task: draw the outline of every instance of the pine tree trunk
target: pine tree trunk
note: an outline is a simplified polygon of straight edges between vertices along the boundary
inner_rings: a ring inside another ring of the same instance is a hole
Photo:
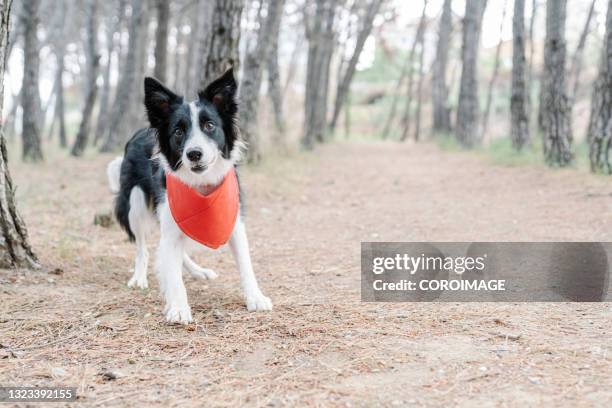
[[[87,66],[85,80],[86,84],[85,103],[82,113],[80,125],[71,152],[72,156],[78,157],[83,155],[88,142],[90,130],[90,124],[97,94],[97,80],[100,56],[97,51],[97,11],[98,9],[97,0],[88,0],[87,9],[86,35],[87,39],[86,44],[86,54]]]
[[[419,62],[417,92],[417,106],[415,116],[415,129],[414,140],[418,142],[420,140],[421,130],[421,114],[423,102],[423,97],[422,92],[424,79],[425,75],[424,70],[425,43],[423,38],[420,45]]]
[[[270,34],[270,48],[266,66],[268,75],[268,92],[272,106],[274,115],[275,125],[277,131],[274,137],[277,144],[284,144],[285,123],[283,109],[283,96],[281,88],[281,82],[278,51],[280,24],[278,24],[275,31]]]
[[[436,57],[433,66],[432,83],[433,121],[433,131],[446,133],[452,130],[450,114],[450,108],[448,105],[448,96],[449,90],[446,80],[446,76],[452,29],[452,0],[445,0],[439,26],[436,53]]]
[[[527,112],[527,107],[528,101],[526,83],[525,31],[524,24],[525,0],[515,0],[513,19],[513,59],[512,72],[511,109],[511,138],[514,149],[520,151],[529,140],[529,120]]]
[[[109,130],[101,149],[102,152],[109,152],[119,148],[120,143],[128,136],[123,134],[124,128],[123,123],[127,115],[131,104],[135,102],[135,98],[131,97],[134,88],[133,85],[137,77],[137,58],[139,38],[141,34],[143,18],[142,0],[132,0],[132,14],[129,26],[129,41],[126,61],[123,67],[121,76],[116,95],[110,122]]]
[[[155,48],[154,52],[155,58],[155,63],[154,76],[165,84],[166,80],[167,67],[168,29],[170,13],[170,2],[166,0],[156,0],[157,18],[157,26],[155,36]]]
[[[14,191],[11,177],[7,163],[6,143],[1,121],[0,123],[0,250],[0,268],[19,267],[38,267],[38,261],[29,244],[28,239],[27,229],[16,208],[14,200]],[[2,111],[4,91],[3,81],[9,38],[9,27],[11,0],[0,0],[0,111]]]
[[[108,128],[109,117],[110,113],[111,86],[110,81],[110,76],[113,58],[119,59],[120,47],[115,48],[114,34],[121,32],[122,25],[125,12],[126,0],[118,0],[117,5],[116,12],[107,19],[106,24],[106,47],[107,59],[103,74],[103,86],[101,90],[96,128],[94,135],[94,145],[97,145],[102,138]]]
[[[36,162],[43,159],[41,145],[39,124],[40,114],[39,77],[39,46],[37,36],[37,30],[39,19],[40,0],[22,0],[22,12],[20,17],[24,30],[24,71],[22,91],[23,127],[22,125],[23,152],[22,156],[24,160]]]
[[[308,55],[306,79],[304,128],[301,143],[302,148],[311,150],[317,141],[323,141],[324,137],[326,121],[330,63],[335,43],[334,32],[334,26],[336,7],[335,0],[317,0],[311,26],[306,24],[306,35],[308,42]]]
[[[612,0],[608,0],[608,5],[606,21],[606,30],[604,40],[604,50],[598,76],[593,88],[591,104],[591,111],[587,139],[589,146],[589,155],[592,172],[598,172],[602,171],[608,174],[612,174],[612,167],[609,156],[612,145]]]
[[[569,79],[573,81],[572,92],[570,96],[572,103],[576,99],[576,95],[579,87],[581,70],[582,70],[583,55],[586,42],[590,29],[592,18],[594,14],[595,5],[597,0],[593,0],[584,26],[576,49],[572,59],[572,63],[570,69]]]
[[[502,15],[502,23],[500,26],[500,38],[496,48],[493,73],[490,80],[488,89],[486,102],[483,117],[483,121],[481,135],[481,140],[483,140],[487,137],[489,117],[490,117],[490,111],[493,99],[493,93],[499,72],[501,49],[503,42],[503,33],[504,23],[506,16],[507,4],[507,0],[504,0]]]
[[[242,13],[244,5],[244,0],[214,0],[214,6],[212,18],[212,33],[209,44],[209,53],[201,76],[199,82],[200,89],[204,88],[211,82],[222,74],[232,66],[237,73],[240,67],[239,52],[238,47],[240,40],[240,25]]]
[[[546,35],[544,69],[543,117],[544,135],[544,152],[546,161],[549,165],[558,166],[568,166],[572,160],[571,143],[572,145],[571,108],[566,93],[566,45],[565,36],[566,0],[548,0],[546,16]]]
[[[369,37],[373,27],[374,20],[384,0],[370,0],[370,4],[367,4],[355,42],[355,47],[346,68],[340,77],[337,88],[336,95],[332,117],[329,127],[332,132],[335,130],[337,123],[355,73],[358,62],[366,42]]]
[[[284,4],[284,0],[268,0],[266,17],[260,17],[259,28],[257,35],[255,48],[251,52],[247,52],[245,59],[243,71],[243,76],[240,88],[241,99],[243,103],[241,111],[241,124],[242,134],[248,146],[247,158],[248,162],[253,163],[259,162],[261,158],[260,143],[257,130],[258,122],[258,115],[259,95],[261,86],[264,64],[267,60],[270,48],[270,39],[273,33],[278,31],[278,26],[280,25]]]
[[[400,137],[400,141],[405,141],[408,136],[410,128],[410,116],[412,107],[414,80],[414,64],[417,47],[423,43],[424,39],[425,30],[426,10],[428,2],[427,0],[424,3],[423,9],[416,36],[413,43],[409,54],[408,79],[406,98],[406,103],[403,115],[401,121],[402,129],[402,133]]]
[[[474,0],[466,2],[465,14],[463,28],[462,53],[462,68],[457,115],[456,135],[459,142],[466,147],[471,147],[477,144],[479,135],[478,128],[479,107],[478,92],[478,54],[482,21],[483,16],[486,4],[486,0]]]

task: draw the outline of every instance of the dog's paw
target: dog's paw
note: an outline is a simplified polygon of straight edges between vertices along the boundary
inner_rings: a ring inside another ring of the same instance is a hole
[[[132,288],[136,287],[140,289],[147,289],[148,287],[148,282],[146,276],[141,276],[133,275],[128,282],[127,287]]]
[[[196,268],[189,269],[190,275],[197,279],[210,280],[216,279],[219,275],[211,269],[199,267],[200,268],[194,269]]]
[[[252,294],[246,296],[246,304],[247,310],[251,312],[258,311],[268,311],[272,310],[272,304],[271,300],[260,292]]]
[[[166,307],[164,311],[167,322],[172,323],[187,324],[192,322],[193,320],[191,312],[190,307],[186,305],[184,306],[171,305]]]

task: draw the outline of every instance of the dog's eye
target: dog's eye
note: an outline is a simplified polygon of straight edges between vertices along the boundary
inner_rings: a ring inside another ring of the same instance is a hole
[[[180,129],[175,129],[173,133],[173,137],[178,140],[180,140],[183,136],[183,131]]]
[[[209,121],[208,121],[204,123],[204,130],[208,132],[212,132],[215,128],[215,124],[213,122]]]

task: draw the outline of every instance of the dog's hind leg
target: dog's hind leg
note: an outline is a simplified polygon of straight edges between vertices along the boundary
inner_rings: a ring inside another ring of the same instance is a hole
[[[131,191],[130,196],[129,225],[134,235],[137,249],[134,271],[134,273],[128,283],[128,287],[137,287],[144,290],[148,287],[147,274],[148,262],[149,256],[146,244],[146,236],[150,215],[149,215],[144,193],[140,187],[136,186]]]
[[[183,264],[186,268],[189,273],[195,278],[202,279],[206,279],[210,280],[215,279],[219,276],[212,269],[204,268],[196,264],[189,256],[185,251],[183,257]]]

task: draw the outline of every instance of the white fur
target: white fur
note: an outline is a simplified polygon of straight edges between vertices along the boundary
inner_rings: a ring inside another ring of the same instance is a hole
[[[158,207],[157,212],[160,228],[160,239],[156,259],[156,274],[165,304],[164,309],[165,318],[169,322],[186,324],[193,320],[182,276],[182,265],[193,277],[205,279],[215,279],[218,275],[213,271],[199,266],[189,258],[187,251],[194,242],[181,231],[170,212],[167,197]],[[245,146],[242,141],[236,140],[229,158],[224,158],[214,142],[208,138],[199,128],[196,104],[190,104],[193,133],[183,150],[182,164],[176,172],[171,169],[163,155],[157,156],[166,172],[172,173],[184,183],[195,188],[217,186],[224,178],[228,171],[234,167],[241,159]],[[260,290],[252,267],[246,230],[239,215],[229,243],[237,265],[246,306],[248,311],[266,311],[272,309],[272,303]],[[143,236],[132,227],[137,240],[137,255],[134,276],[129,282],[140,287],[146,287],[146,265],[148,257]],[[207,170],[199,174],[190,170],[186,153],[189,148],[198,146],[203,152],[202,162],[208,166]],[[147,210],[141,191],[135,193],[133,189],[134,203],[130,194],[130,203],[134,209],[134,218],[138,217],[143,218],[142,209]],[[141,224],[135,220],[133,225],[131,209],[130,214],[130,226]]]
[[[128,287],[137,287],[141,289],[148,289],[147,272],[149,256],[146,244],[146,236],[155,220],[151,215],[147,207],[145,195],[141,188],[137,186],[131,190],[129,199],[130,201],[130,210],[128,215],[130,227],[135,237],[137,251],[133,276],[128,282]]]
[[[120,189],[120,177],[121,165],[124,157],[117,157],[110,162],[109,162],[106,169],[109,186],[111,192],[115,194],[119,193]]]

